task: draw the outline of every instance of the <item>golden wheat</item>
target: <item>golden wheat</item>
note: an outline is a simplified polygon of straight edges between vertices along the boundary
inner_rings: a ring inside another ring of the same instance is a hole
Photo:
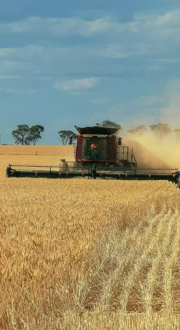
[[[0,200],[0,306],[0,329],[164,329],[180,329],[180,265],[180,251],[179,247],[180,233],[180,192],[173,183],[166,182],[140,181],[90,180],[76,179],[64,180],[20,178],[5,178],[5,170],[9,163],[47,164],[58,165],[60,156],[12,155],[1,155],[0,178],[1,189]]]
[[[48,145],[50,146],[42,145],[44,146],[38,145],[11,145],[0,145],[0,155],[26,155],[47,156],[47,155],[54,156],[62,156],[67,158],[73,158],[74,156],[74,151],[73,146],[61,145],[54,146]]]

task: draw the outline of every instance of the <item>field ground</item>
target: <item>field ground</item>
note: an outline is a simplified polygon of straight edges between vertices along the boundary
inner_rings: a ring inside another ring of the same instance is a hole
[[[5,178],[5,170],[9,163],[43,164],[59,164],[59,156],[13,155],[0,155],[0,236],[0,329],[50,329],[111,329],[180,329],[180,192],[173,183],[165,182],[135,182],[73,179],[65,180],[18,178]]]

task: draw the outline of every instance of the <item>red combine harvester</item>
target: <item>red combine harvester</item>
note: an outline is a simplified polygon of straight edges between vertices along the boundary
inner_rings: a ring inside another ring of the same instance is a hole
[[[88,127],[82,128],[75,126],[76,130],[80,133],[77,136],[77,145],[75,148],[75,158],[74,167],[77,167],[85,169],[91,168],[93,163],[95,163],[98,169],[107,170],[111,170],[116,168],[118,170],[135,170],[136,166],[136,162],[132,149],[129,153],[129,147],[120,145],[122,138],[116,137],[115,133],[119,130],[116,128],[111,128],[101,127],[97,125],[93,127]]]
[[[138,169],[136,160],[132,150],[130,151],[128,146],[121,145],[122,138],[115,135],[119,129],[115,128],[102,127],[97,124],[93,127],[88,127],[82,128],[75,126],[75,127],[79,134],[77,136],[77,144],[74,148],[75,161],[71,162],[61,159],[61,164],[56,166],[50,165],[45,165],[41,166],[35,165],[17,165],[9,164],[6,171],[6,177],[33,177],[56,178],[91,177],[96,179],[96,177],[105,178],[112,178],[124,180],[167,180],[177,183],[179,176],[178,168],[170,168],[166,169],[156,168],[148,168]],[[70,138],[70,144],[72,144],[72,138]],[[167,169],[169,173],[164,173]]]

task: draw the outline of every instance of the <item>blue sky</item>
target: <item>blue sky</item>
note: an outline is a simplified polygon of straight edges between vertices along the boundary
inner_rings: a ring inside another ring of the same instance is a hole
[[[168,123],[175,128],[180,128],[180,98],[179,94],[180,86],[180,5],[179,0],[153,0],[149,1],[139,0],[130,1],[114,0],[68,0],[64,1],[54,0],[49,1],[45,0],[0,0],[0,127],[1,143],[14,144],[11,133],[20,124],[34,125],[39,124],[45,127],[42,139],[37,144],[60,144],[57,131],[65,129],[74,130],[74,125],[81,126],[89,126],[107,119],[118,122],[125,130],[139,124],[149,125],[161,122]]]

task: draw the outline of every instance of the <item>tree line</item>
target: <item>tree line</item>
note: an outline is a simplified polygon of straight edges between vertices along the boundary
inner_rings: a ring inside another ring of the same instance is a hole
[[[35,125],[31,127],[27,125],[17,125],[17,129],[12,131],[11,133],[16,145],[29,145],[33,144],[35,145],[38,140],[42,138],[41,134],[44,132],[44,127],[40,125]],[[74,141],[75,142],[77,134],[70,130],[62,130],[58,132],[59,136],[60,139],[63,145],[66,145],[69,141],[69,139],[72,145]],[[115,127],[121,129],[121,126],[111,121],[107,120],[97,125],[109,127]]]
[[[172,129],[168,124],[158,123],[159,124],[149,126],[150,129],[159,141],[160,143],[164,137],[174,133],[176,138],[176,143],[179,143],[180,139],[180,129]],[[147,128],[143,125],[139,125],[141,126],[137,126],[133,129],[126,131],[129,133],[134,136],[142,136],[147,132]]]
[[[44,132],[44,127],[40,125],[35,125],[30,127],[27,125],[18,125],[16,130],[13,130],[11,133],[16,145],[27,145],[36,144],[38,140],[42,138],[41,134]],[[180,129],[174,129],[170,128],[168,124],[157,123],[159,124],[148,126],[153,133],[159,140],[161,142],[164,137],[174,132],[176,136],[176,143],[179,143],[180,139]],[[64,146],[69,143],[72,144],[76,141],[77,134],[70,130],[62,130],[58,132],[61,141]],[[141,125],[127,131],[129,133],[133,136],[140,136],[144,135],[147,129],[144,125]],[[122,128],[121,125],[109,120],[106,120],[101,123],[96,125],[103,127],[119,128],[118,129],[119,132]]]

